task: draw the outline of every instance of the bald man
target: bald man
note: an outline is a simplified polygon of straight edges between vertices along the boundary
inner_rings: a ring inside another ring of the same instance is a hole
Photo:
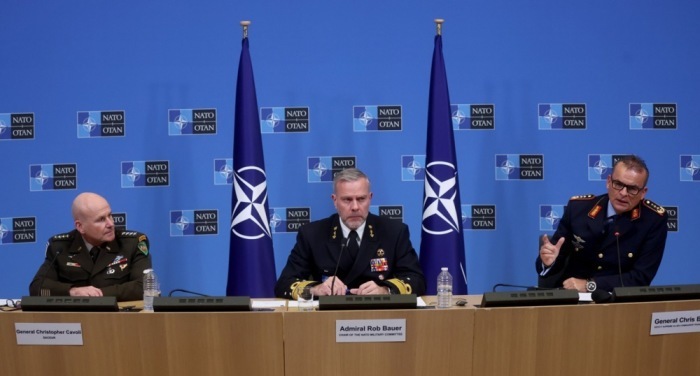
[[[50,238],[47,244],[45,259],[30,285],[30,295],[71,296],[115,296],[118,301],[141,300],[143,295],[142,279],[144,270],[152,267],[148,240],[145,234],[133,231],[115,231],[111,208],[108,202],[98,194],[86,192],[78,195],[73,202],[71,210],[74,219],[75,229],[67,233],[56,235]]]

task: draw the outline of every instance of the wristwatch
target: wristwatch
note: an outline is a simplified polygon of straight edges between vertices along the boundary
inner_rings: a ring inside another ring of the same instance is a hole
[[[590,279],[588,279],[586,283],[586,289],[588,292],[592,292],[596,290],[597,286],[596,282],[594,280]]]

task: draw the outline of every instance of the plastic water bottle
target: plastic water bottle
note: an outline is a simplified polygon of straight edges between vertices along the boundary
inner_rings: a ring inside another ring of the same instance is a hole
[[[160,295],[160,291],[158,282],[157,277],[153,269],[147,269],[143,271],[143,295],[144,311],[153,311],[153,301],[155,297]]]
[[[437,308],[450,308],[451,306],[453,283],[452,276],[448,271],[448,267],[442,267],[437,279],[437,291],[438,303]]]

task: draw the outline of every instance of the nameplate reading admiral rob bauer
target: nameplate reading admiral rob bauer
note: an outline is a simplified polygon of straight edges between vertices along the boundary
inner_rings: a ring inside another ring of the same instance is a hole
[[[700,332],[700,310],[695,310],[691,311],[656,312],[652,313],[650,335],[689,333]]]
[[[336,342],[339,343],[353,342],[357,343],[372,342],[406,342],[406,319],[386,319],[384,320],[336,320]]]
[[[15,323],[15,328],[17,345],[66,345],[83,346],[83,341],[82,329],[80,323]]]

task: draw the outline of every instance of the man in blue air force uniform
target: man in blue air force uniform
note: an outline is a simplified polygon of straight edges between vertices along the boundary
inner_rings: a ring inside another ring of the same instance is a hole
[[[620,286],[649,286],[659,267],[663,256],[667,234],[667,215],[664,208],[645,198],[649,173],[646,163],[638,156],[627,156],[617,161],[606,182],[607,194],[599,196],[587,195],[572,197],[551,240],[545,235],[541,238],[541,245],[536,263],[536,269],[539,275],[539,287],[560,287],[586,292],[602,289],[609,292]]]
[[[131,231],[115,231],[110,205],[104,198],[96,194],[87,192],[76,196],[72,206],[75,228],[70,232],[53,236],[48,242],[44,261],[30,285],[30,295],[72,296],[115,296],[118,301],[141,300],[143,295],[142,279],[144,270],[151,268],[151,258],[149,252],[149,243],[145,234]]]
[[[305,287],[309,287],[314,296],[355,294],[359,295],[380,294],[411,294],[422,295],[425,291],[425,283],[416,253],[410,241],[409,230],[405,224],[368,213],[372,196],[369,179],[359,170],[352,168],[337,173],[334,179],[334,192],[331,197],[338,212],[327,218],[301,226],[297,236],[297,241],[275,286],[275,295],[282,298],[295,299]]]

